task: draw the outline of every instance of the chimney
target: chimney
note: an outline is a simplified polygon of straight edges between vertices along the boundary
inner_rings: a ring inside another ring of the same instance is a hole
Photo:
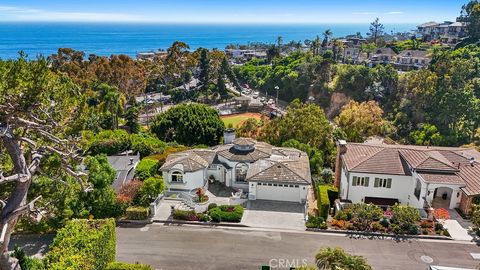
[[[224,131],[224,136],[223,134],[224,140],[224,144],[231,144],[235,139],[236,130],[233,128],[229,128]]]
[[[334,185],[338,188],[340,188],[341,174],[342,167],[342,162],[341,155],[345,154],[347,151],[347,142],[344,140],[338,140],[337,144],[336,142],[337,147],[337,151],[335,169],[335,178]]]

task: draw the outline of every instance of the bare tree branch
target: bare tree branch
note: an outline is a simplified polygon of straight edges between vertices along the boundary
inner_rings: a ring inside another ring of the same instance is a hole
[[[6,177],[3,176],[3,172],[0,172],[0,184],[4,184],[5,183],[18,181],[20,182],[24,182],[28,181],[28,180],[30,176],[26,174],[16,174]]]

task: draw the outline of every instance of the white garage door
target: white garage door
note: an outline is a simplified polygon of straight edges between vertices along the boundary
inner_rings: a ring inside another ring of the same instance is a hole
[[[297,185],[277,184],[269,183],[257,183],[256,199],[263,200],[271,200],[286,201],[299,202],[301,201],[300,196],[300,191],[302,186]]]

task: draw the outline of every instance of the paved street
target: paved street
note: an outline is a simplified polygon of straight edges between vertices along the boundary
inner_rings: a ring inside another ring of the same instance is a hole
[[[138,261],[150,264],[158,269],[258,269],[262,265],[266,265],[270,263],[275,266],[282,262],[297,262],[301,264],[304,259],[311,264],[315,253],[320,248],[326,246],[334,247],[338,246],[353,254],[365,256],[374,269],[427,269],[427,264],[423,260],[430,261],[435,265],[468,267],[473,268],[480,262],[471,259],[470,252],[480,252],[480,247],[470,244],[450,243],[443,241],[424,241],[412,240],[399,242],[389,239],[354,239],[341,235],[321,234],[310,232],[285,232],[254,230],[209,228],[190,226],[166,226],[157,224],[147,226],[117,228],[117,257],[118,261],[134,262]]]

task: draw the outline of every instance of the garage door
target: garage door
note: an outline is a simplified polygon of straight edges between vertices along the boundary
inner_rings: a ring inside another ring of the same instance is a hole
[[[300,191],[303,186],[295,185],[280,184],[264,183],[257,183],[256,199],[263,200],[272,200],[285,201],[300,202]]]

